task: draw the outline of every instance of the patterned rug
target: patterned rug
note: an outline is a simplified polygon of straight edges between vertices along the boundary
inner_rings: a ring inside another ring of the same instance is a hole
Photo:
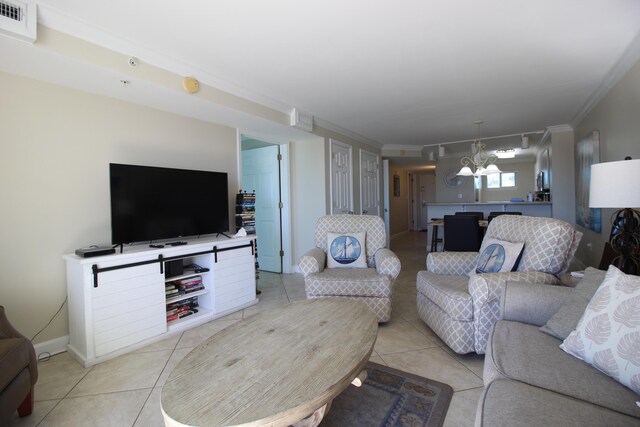
[[[432,427],[442,425],[453,394],[453,389],[448,385],[370,362],[366,366],[368,377],[361,387],[350,386],[334,400],[328,413],[322,421],[319,427],[372,426],[409,426],[413,427],[424,426]]]

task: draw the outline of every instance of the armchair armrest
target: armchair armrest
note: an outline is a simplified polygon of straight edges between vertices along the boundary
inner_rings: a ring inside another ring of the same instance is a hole
[[[401,269],[401,263],[398,257],[390,250],[385,248],[382,248],[375,252],[374,258],[375,262],[376,270],[379,274],[389,275],[395,280],[399,274]]]
[[[318,248],[313,248],[300,257],[299,266],[305,278],[309,274],[321,272],[324,270],[326,261],[326,254],[322,249]]]
[[[470,272],[476,265],[479,254],[478,252],[433,252],[428,254],[426,264],[427,270],[436,274],[455,275],[468,275]]]
[[[504,289],[500,298],[500,319],[522,322],[538,326],[546,324],[550,317],[557,312],[573,288],[562,286],[551,286],[539,284],[516,282],[509,282],[505,284]]]
[[[556,277],[550,274],[541,272],[505,272],[501,273],[489,273],[477,274],[470,277],[468,289],[472,299],[474,318],[474,335],[476,351],[480,354],[484,353],[489,333],[492,328],[494,323],[498,320],[500,313],[499,299],[502,292],[507,281],[516,281],[534,283],[538,283],[548,285],[557,285],[561,283]]]
[[[13,327],[6,316],[4,307],[0,305],[0,339],[11,338],[20,338],[29,342],[29,362],[28,366],[30,374],[31,385],[33,386],[36,382],[38,377],[37,358],[34,347],[28,339]]]

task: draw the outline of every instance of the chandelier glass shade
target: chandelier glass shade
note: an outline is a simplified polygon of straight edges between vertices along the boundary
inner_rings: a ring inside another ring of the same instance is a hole
[[[498,173],[502,173],[495,163],[498,158],[496,155],[487,153],[483,150],[487,147],[481,141],[477,140],[472,145],[472,154],[470,157],[466,156],[461,159],[462,168],[460,170],[456,175],[465,176],[480,176]]]

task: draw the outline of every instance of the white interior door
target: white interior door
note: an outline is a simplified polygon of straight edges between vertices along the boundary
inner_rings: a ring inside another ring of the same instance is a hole
[[[242,168],[243,172],[242,181],[243,189],[249,191],[256,190],[255,215],[259,270],[282,273],[282,263],[281,252],[282,248],[281,231],[280,186],[279,155],[279,145],[273,145],[265,147],[242,151]]]
[[[361,213],[364,214],[380,216],[379,180],[380,171],[379,164],[379,156],[361,149],[360,152],[360,169],[361,173],[360,184],[360,199]]]
[[[330,170],[331,184],[330,188],[331,194],[331,214],[353,214],[353,194],[352,149],[349,145],[331,139],[330,144],[330,151],[331,157]]]

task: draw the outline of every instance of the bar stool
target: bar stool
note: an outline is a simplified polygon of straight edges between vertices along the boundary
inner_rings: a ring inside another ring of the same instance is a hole
[[[437,247],[438,243],[442,243],[443,242],[443,238],[438,238],[438,232],[439,226],[433,223],[432,228],[432,232],[431,247],[430,252],[437,252]],[[431,221],[440,221],[443,219],[441,218],[431,218]]]

